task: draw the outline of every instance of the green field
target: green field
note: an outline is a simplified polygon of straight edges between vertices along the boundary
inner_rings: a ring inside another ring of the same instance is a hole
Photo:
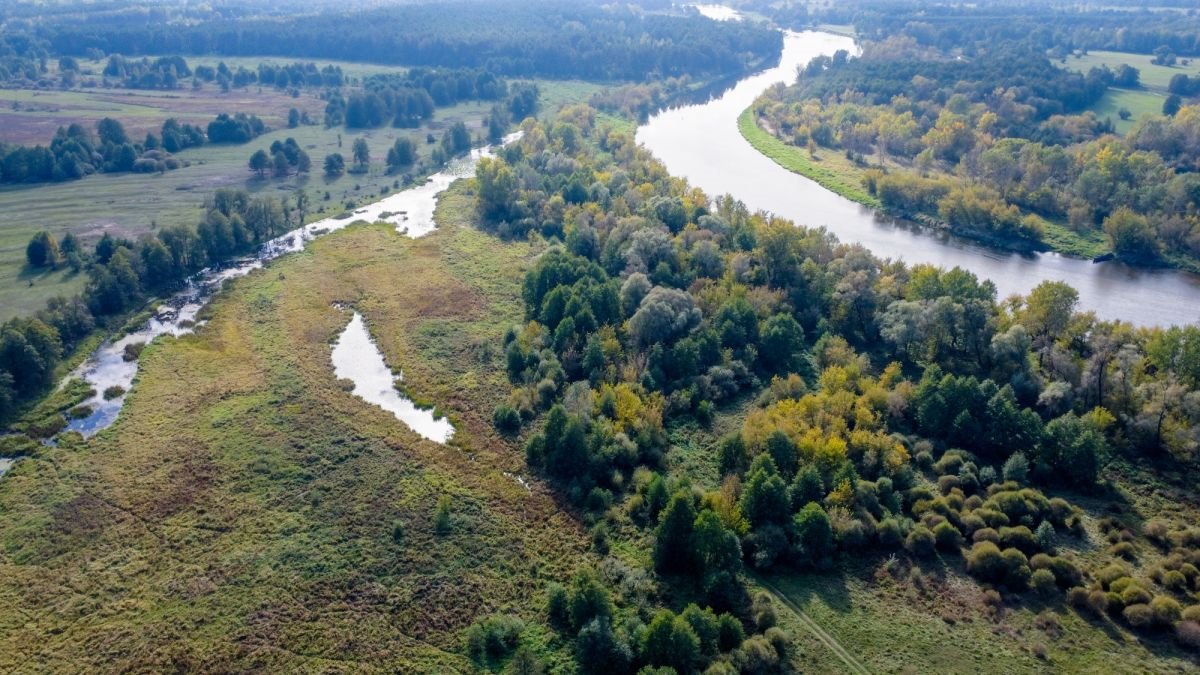
[[[242,112],[257,114],[270,128],[286,127],[289,109],[294,108],[306,112],[314,122],[322,120],[325,103],[311,91],[295,97],[274,89],[244,88],[224,93],[211,86],[200,90],[182,89],[168,91],[117,89],[53,90],[0,89],[0,141],[24,145],[48,144],[59,127],[78,122],[93,131],[97,120],[108,117],[120,120],[131,138],[141,140],[148,132],[159,133],[163,122],[169,117],[203,127],[218,114]]]
[[[1149,117],[1160,116],[1166,96],[1164,94],[1148,90],[1133,90],[1109,88],[1104,95],[1091,109],[1101,119],[1107,118],[1112,120],[1119,134],[1123,134],[1131,130],[1138,120]],[[1119,112],[1123,108],[1131,112],[1129,120],[1121,120]]]
[[[1064,66],[1077,71],[1085,73],[1093,67],[1108,66],[1111,70],[1123,64],[1133,66],[1139,70],[1141,86],[1162,93],[1166,92],[1169,81],[1175,74],[1186,74],[1190,76],[1200,74],[1200,60],[1193,59],[1185,66],[1182,58],[1176,66],[1161,66],[1152,63],[1153,55],[1106,51],[1091,51],[1085,55],[1074,55],[1067,58]]]
[[[490,104],[472,103],[438,110],[431,126],[418,130],[383,128],[352,132],[309,125],[290,130],[276,121],[278,129],[243,145],[215,145],[186,150],[177,155],[191,166],[162,174],[97,174],[78,181],[0,188],[0,321],[38,310],[50,296],[77,292],[87,280],[84,274],[30,270],[24,263],[24,248],[33,234],[44,228],[60,236],[70,230],[91,244],[105,232],[134,238],[157,227],[198,222],[204,198],[220,187],[239,187],[255,193],[286,195],[300,188],[307,190],[314,203],[313,219],[346,211],[346,203],[367,203],[398,189],[398,176],[386,174],[386,152],[398,136],[408,136],[416,141],[423,159],[428,157],[432,147],[424,142],[428,132],[440,136],[442,128],[463,119],[477,136]],[[251,175],[246,164],[253,151],[292,136],[311,157],[314,165],[311,175],[261,180]],[[372,164],[369,174],[348,174],[332,179],[322,175],[321,164],[325,155],[339,151],[348,158],[354,137],[365,136],[371,148]],[[565,102],[584,99],[600,86],[579,82],[541,82],[545,110],[554,111]]]
[[[1164,66],[1153,64],[1151,55],[1104,51],[1093,51],[1083,55],[1069,56],[1063,66],[1084,73],[1095,67],[1106,66],[1114,70],[1123,63],[1139,69],[1141,89],[1134,90],[1111,88],[1105,93],[1104,97],[1090,108],[1102,119],[1111,118],[1118,132],[1123,134],[1129,131],[1138,120],[1155,115],[1160,115],[1170,79],[1179,73],[1193,76],[1200,75],[1200,61],[1193,60],[1185,66],[1182,58],[1176,66]],[[1118,113],[1122,108],[1129,110],[1131,115],[1130,120],[1121,120]]]

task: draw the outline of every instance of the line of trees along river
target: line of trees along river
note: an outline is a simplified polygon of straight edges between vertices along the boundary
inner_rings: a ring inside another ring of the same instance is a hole
[[[1178,271],[1137,269],[1116,263],[1099,264],[1052,254],[1021,254],[1000,252],[971,241],[880,215],[782,167],[756,151],[738,132],[737,117],[768,87],[779,82],[791,82],[800,68],[817,56],[832,55],[839,50],[858,51],[852,39],[823,32],[790,32],[785,33],[783,54],[779,66],[745,78],[720,97],[703,104],[671,109],[655,116],[637,130],[637,140],[665,163],[670,172],[713,194],[730,193],[753,209],[767,210],[805,225],[826,227],[843,241],[860,244],[881,256],[950,267],[959,266],[994,282],[1001,297],[1016,293],[1026,294],[1044,280],[1064,281],[1079,291],[1081,309],[1095,311],[1100,318],[1125,320],[1138,325],[1192,324],[1200,320],[1200,276]]]

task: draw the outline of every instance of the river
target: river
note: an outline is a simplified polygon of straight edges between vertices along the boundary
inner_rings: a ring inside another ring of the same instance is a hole
[[[199,311],[228,280],[243,276],[281,255],[303,249],[308,242],[320,236],[341,229],[354,222],[388,222],[410,238],[423,236],[435,230],[434,211],[438,196],[456,180],[472,174],[479,158],[489,154],[489,150],[476,150],[469,155],[453,161],[422,184],[402,191],[349,213],[323,219],[296,229],[263,245],[256,254],[236,261],[219,269],[205,270],[189,281],[186,289],[177,294],[159,309],[156,315],[134,331],[104,344],[63,381],[81,377],[93,388],[93,395],[82,403],[92,411],[85,416],[70,420],[67,428],[89,437],[115,422],[137,374],[137,360],[125,360],[125,346],[149,342],[163,335],[179,336],[193,331]],[[505,143],[511,142],[521,135],[517,132],[505,138]],[[446,439],[450,433],[438,431]]]
[[[885,216],[830,191],[812,181],[783,168],[754,149],[738,132],[737,117],[774,83],[794,81],[798,68],[815,57],[842,49],[858,53],[853,39],[826,32],[786,32],[780,65],[744,79],[718,97],[706,103],[675,108],[657,114],[637,129],[636,140],[663,162],[672,175],[682,177],[711,195],[730,194],[754,210],[764,210],[806,226],[823,226],[843,241],[861,244],[879,256],[915,263],[964,268],[995,283],[1001,298],[1017,293],[1024,294],[1044,280],[1065,281],[1079,291],[1081,309],[1092,310],[1103,319],[1120,319],[1140,326],[1194,323],[1200,320],[1200,276],[1180,271],[1140,269],[1113,262],[1099,264],[1051,253],[1022,254],[999,251],[966,239]],[[704,4],[697,9],[714,20],[737,17]]]

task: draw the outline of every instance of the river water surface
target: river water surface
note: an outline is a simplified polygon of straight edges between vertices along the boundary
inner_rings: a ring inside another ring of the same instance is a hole
[[[82,403],[92,410],[87,416],[69,421],[68,428],[89,437],[113,423],[122,408],[126,395],[122,393],[106,400],[105,391],[112,387],[129,390],[137,373],[137,362],[124,360],[126,345],[147,343],[164,334],[179,336],[193,331],[198,313],[225,281],[245,275],[281,255],[303,249],[309,241],[358,221],[392,223],[400,232],[412,237],[424,236],[435,229],[434,214],[438,195],[458,179],[472,174],[479,158],[488,154],[488,150],[477,150],[467,156],[452,162],[442,171],[431,176],[424,184],[402,191],[347,214],[323,219],[292,231],[264,244],[256,255],[244,258],[220,269],[206,270],[190,280],[186,289],[169,300],[147,324],[117,340],[106,342],[66,379],[83,378],[95,391],[94,395]],[[506,138],[506,143],[518,137],[519,132]]]
[[[959,266],[994,282],[1001,298],[1014,293],[1024,294],[1044,280],[1065,281],[1079,291],[1081,308],[1095,311],[1103,319],[1120,319],[1138,325],[1186,324],[1200,321],[1200,276],[1177,271],[1135,269],[1119,263],[1096,263],[1049,253],[1021,254],[998,251],[969,240],[883,216],[782,167],[755,150],[739,133],[736,119],[763,92],[776,82],[794,82],[798,67],[807,64],[813,57],[845,49],[854,54],[859,51],[852,39],[825,32],[786,32],[780,65],[740,81],[731,89],[707,103],[666,110],[637,129],[637,141],[664,163],[671,174],[685,178],[711,195],[730,194],[753,210],[765,210],[807,226],[824,226],[843,241],[862,244],[880,257],[951,267]],[[728,19],[735,15],[701,6],[697,8],[708,17]]]

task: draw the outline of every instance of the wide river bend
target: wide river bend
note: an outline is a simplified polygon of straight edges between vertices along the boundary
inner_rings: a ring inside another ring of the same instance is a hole
[[[755,150],[738,132],[737,117],[774,83],[794,81],[798,67],[808,63],[813,57],[845,49],[854,54],[858,51],[853,39],[828,32],[786,32],[780,65],[739,81],[733,88],[706,103],[675,108],[657,114],[637,130],[637,141],[664,163],[671,174],[683,178],[712,195],[730,194],[753,210],[764,210],[806,226],[823,226],[844,241],[862,244],[876,255],[912,263],[929,263],[946,267],[959,266],[995,283],[1001,298],[1015,293],[1024,294],[1044,280],[1065,281],[1079,291],[1081,309],[1092,310],[1103,319],[1119,319],[1141,326],[1197,323],[1200,319],[1200,276],[1180,271],[1140,269],[1113,262],[1099,264],[1051,253],[1022,254],[999,251],[966,239],[885,216],[830,191],[815,182],[785,169]]]

